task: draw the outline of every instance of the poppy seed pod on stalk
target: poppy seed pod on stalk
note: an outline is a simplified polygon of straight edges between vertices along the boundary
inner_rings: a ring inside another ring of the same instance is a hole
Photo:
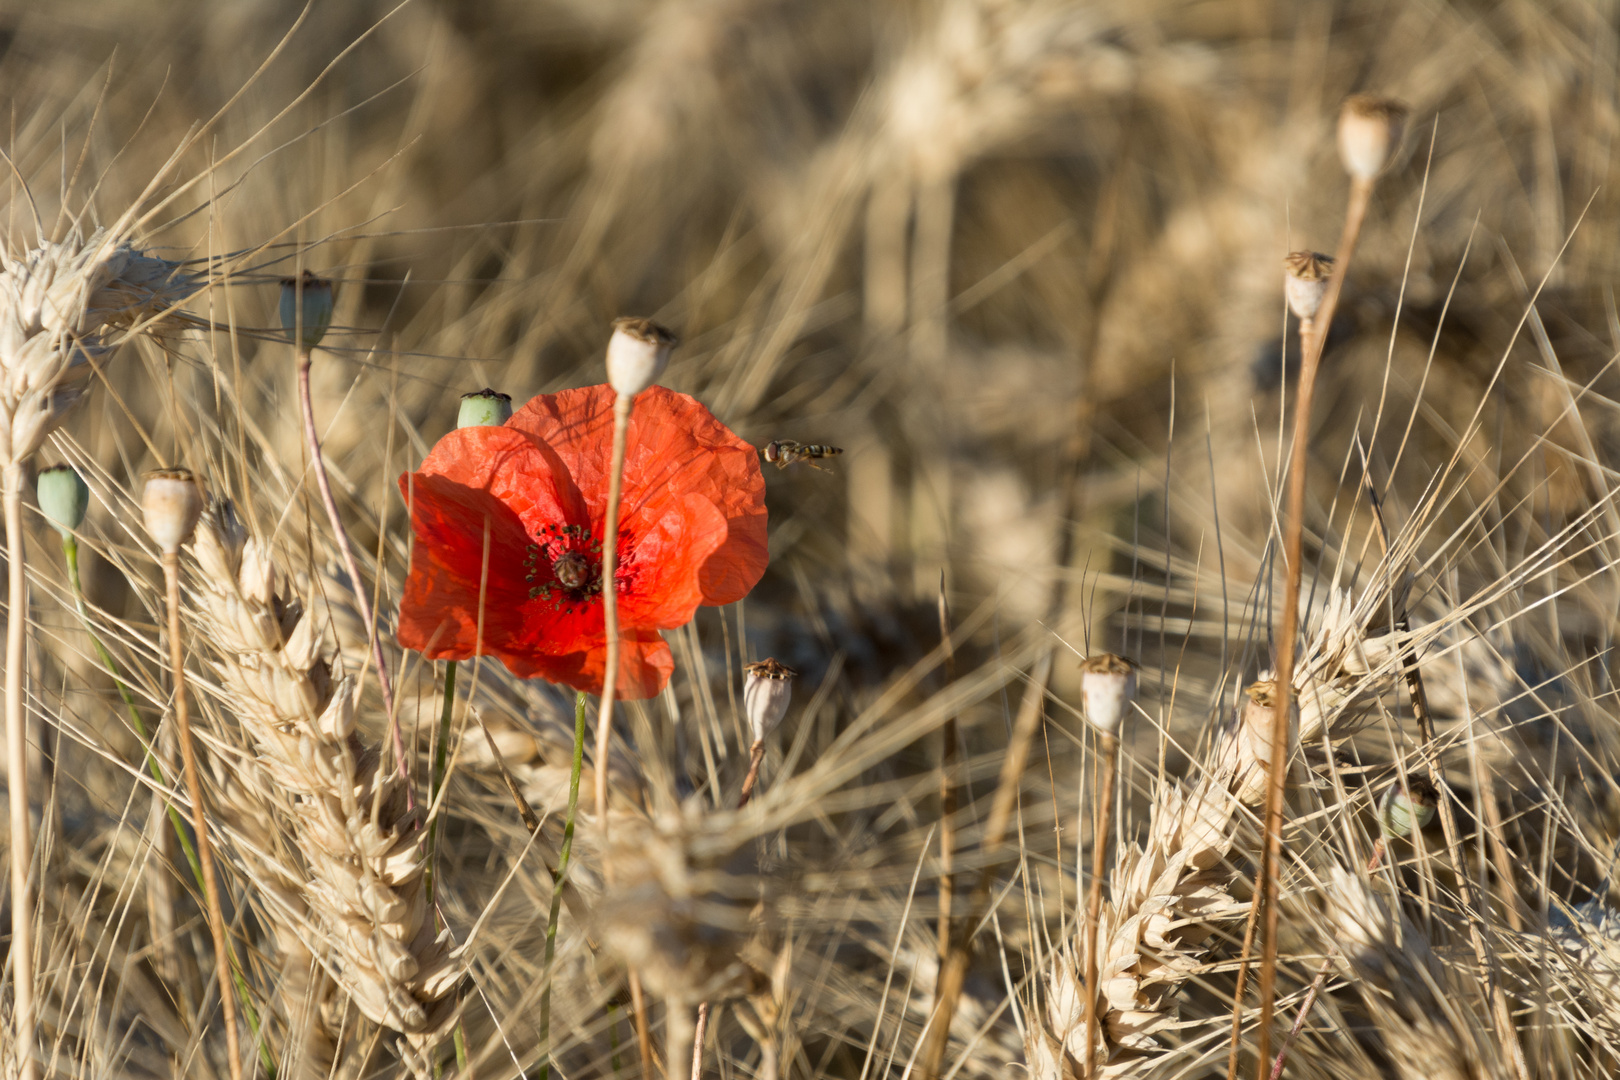
[[[1285,257],[1285,294],[1290,310],[1301,321],[1314,319],[1330,284],[1334,260],[1331,256],[1309,251],[1296,251]]]
[[[478,391],[461,395],[457,427],[502,426],[513,414],[511,396],[487,387]]]
[[[1394,100],[1373,95],[1358,94],[1347,99],[1342,107],[1338,127],[1338,144],[1342,162],[1348,173],[1357,181],[1371,182],[1388,166],[1400,144],[1408,111],[1405,106]]]
[[[321,341],[332,320],[334,305],[333,283],[329,280],[318,278],[306,269],[299,278],[285,278],[281,280],[280,317],[284,330],[301,348],[312,349]]]
[[[1136,692],[1136,664],[1125,657],[1109,653],[1090,656],[1081,663],[1082,679],[1082,691],[1087,721],[1106,735],[1117,736],[1130,701],[1134,700]]]
[[[1438,793],[1432,783],[1422,777],[1410,776],[1405,786],[1398,779],[1387,788],[1380,800],[1379,813],[1380,825],[1385,835],[1398,838],[1409,838],[1414,831],[1423,829],[1434,819],[1438,802]]]
[[[784,717],[791,699],[792,683],[798,673],[772,657],[746,666],[747,675],[744,692],[745,711],[750,725],[754,742],[759,744],[775,729]]]
[[[613,323],[613,331],[606,353],[606,366],[609,383],[618,394],[632,397],[654,383],[666,367],[672,351],[679,339],[670,331],[645,318],[621,317]]]
[[[142,500],[143,517],[147,531],[166,554],[174,553],[191,538],[204,506],[203,494],[192,473],[185,469],[166,469],[147,474]]]
[[[51,525],[65,540],[81,526],[87,513],[90,492],[88,487],[76,469],[69,465],[60,465],[41,470],[36,481],[36,494],[39,508]]]

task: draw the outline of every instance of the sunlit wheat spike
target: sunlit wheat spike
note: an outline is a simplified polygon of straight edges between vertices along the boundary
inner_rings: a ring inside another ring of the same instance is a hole
[[[4,262],[0,275],[0,452],[0,460],[18,461],[30,458],[83,394],[95,363],[109,356],[125,332],[140,327],[155,327],[153,322],[194,293],[198,287],[176,264],[142,254],[130,244],[99,231],[87,237],[44,243]]]
[[[294,929],[366,1017],[402,1035],[400,1050],[414,1071],[429,1070],[428,1054],[451,1015],[452,993],[463,972],[428,908],[423,878],[425,835],[417,815],[407,810],[400,779],[381,768],[379,754],[356,735],[352,682],[334,679],[329,662],[331,646],[299,597],[281,587],[269,551],[246,531],[228,503],[214,503],[197,531],[198,595],[218,656],[217,667],[230,706],[252,741],[270,789],[292,799],[283,812],[294,823],[292,839],[302,858],[302,901],[311,918]]]

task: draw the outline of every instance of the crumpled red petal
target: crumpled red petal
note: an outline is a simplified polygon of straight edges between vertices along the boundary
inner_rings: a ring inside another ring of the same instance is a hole
[[[732,604],[746,595],[762,577],[768,561],[766,508],[757,451],[724,426],[699,401],[656,384],[636,397],[628,432],[621,515],[623,527],[634,531],[643,521],[660,518],[670,501],[686,493],[706,495],[726,520],[727,538],[705,559],[698,578],[705,606]],[[614,392],[608,386],[594,386],[535,397],[508,421],[508,426],[535,436],[553,448],[590,505],[593,520],[604,514],[611,456]]]

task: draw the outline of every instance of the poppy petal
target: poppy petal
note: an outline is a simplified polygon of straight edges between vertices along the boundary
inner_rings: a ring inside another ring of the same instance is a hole
[[[630,419],[621,501],[621,527],[633,533],[657,522],[686,494],[705,495],[727,520],[727,539],[699,566],[699,585],[703,604],[719,606],[742,598],[762,577],[768,561],[764,483],[756,450],[722,425],[698,400],[655,385],[638,396]],[[541,440],[555,450],[586,499],[593,522],[604,516],[611,443],[614,391],[605,385],[539,396],[520,409],[507,424]]]
[[[627,633],[621,642],[617,696],[622,699],[641,700],[656,696],[667,682],[674,669],[673,657],[668,646],[656,632],[637,629]],[[601,694],[605,676],[606,648],[604,642],[590,649],[556,656],[531,655],[515,656],[500,655],[503,662],[519,678],[536,678],[595,694]]]
[[[728,526],[720,511],[703,495],[687,495],[656,522],[637,530],[634,549],[625,553],[629,580],[621,579],[620,619],[627,625],[641,625],[669,629],[684,625],[704,599],[700,584],[700,568],[726,541]]]
[[[483,606],[482,651],[498,653],[515,648],[563,653],[580,649],[601,635],[600,614],[595,625],[556,618],[561,612],[548,602],[529,600],[531,538],[544,524],[568,519],[564,506],[580,507],[576,490],[556,482],[560,465],[547,448],[519,432],[488,426],[451,431],[435,448],[418,473],[401,476],[401,491],[411,509],[416,540],[400,612],[399,641],[433,659],[465,659],[479,652],[479,608]],[[484,567],[484,525],[490,530],[487,578]]]

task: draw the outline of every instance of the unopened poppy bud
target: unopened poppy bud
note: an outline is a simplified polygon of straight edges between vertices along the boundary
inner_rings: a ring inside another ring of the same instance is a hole
[[[1314,319],[1328,289],[1334,262],[1333,257],[1310,251],[1296,251],[1285,257],[1285,296],[1293,315],[1302,320]]]
[[[53,527],[65,540],[83,524],[89,503],[89,488],[76,469],[67,464],[41,470],[36,481],[36,492],[39,508]]]
[[[755,743],[762,742],[782,720],[790,703],[792,682],[797,676],[797,672],[771,657],[746,666],[747,675],[744,692],[745,709]]]
[[[610,385],[619,395],[634,396],[654,383],[666,367],[671,353],[679,340],[672,332],[645,318],[622,317],[613,322],[614,331],[607,348],[606,365]]]
[[[146,529],[165,554],[174,553],[191,538],[204,506],[203,495],[192,473],[184,469],[166,469],[147,474],[142,500],[142,508]]]
[[[1129,704],[1136,696],[1136,663],[1126,658],[1112,653],[1102,653],[1087,658],[1081,663],[1082,679],[1082,693],[1087,720],[1102,733],[1117,737]]]
[[[1372,181],[1388,166],[1400,144],[1408,111],[1404,105],[1394,100],[1373,95],[1354,95],[1346,100],[1341,110],[1338,127],[1338,144],[1343,165],[1353,178],[1364,181]]]
[[[334,308],[333,285],[330,280],[318,278],[306,269],[299,278],[285,278],[281,280],[280,317],[286,334],[307,349],[318,345],[331,323]]]
[[[461,395],[457,427],[462,428],[476,426],[502,426],[513,414],[511,396],[487,387],[482,390]]]
[[[1434,817],[1438,801],[1438,792],[1428,780],[1412,775],[1404,787],[1398,779],[1388,787],[1380,801],[1380,825],[1386,836],[1408,839],[1414,831],[1424,829]]]

